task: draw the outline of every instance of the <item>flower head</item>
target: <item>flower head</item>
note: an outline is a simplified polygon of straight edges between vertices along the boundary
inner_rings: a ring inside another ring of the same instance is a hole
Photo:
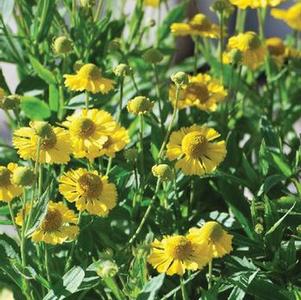
[[[92,64],[84,64],[75,75],[66,74],[64,75],[65,81],[65,86],[74,91],[85,91],[93,93],[93,94],[98,93],[106,94],[111,91],[114,87],[114,81],[110,79],[106,78],[102,76],[101,71],[96,65]]]
[[[13,146],[17,149],[18,153],[22,158],[26,160],[31,159],[35,161],[37,160],[41,163],[56,164],[62,164],[67,163],[70,159],[71,149],[71,145],[69,141],[69,134],[66,130],[59,127],[51,127],[48,123],[42,122],[31,122],[29,127],[23,127],[14,131],[13,136]],[[37,154],[37,145],[40,144],[40,150]]]
[[[188,235],[190,239],[196,242],[201,243],[207,243],[211,253],[214,258],[221,257],[228,254],[232,251],[232,240],[233,236],[227,233],[220,224],[214,221],[209,221],[204,224],[201,228],[194,228],[190,229]]]
[[[230,0],[230,2],[234,5],[235,5],[241,9],[246,9],[247,7],[256,8],[264,8],[268,6],[274,7],[275,6],[279,5],[280,3],[286,1],[284,0]]]
[[[0,94],[0,108],[2,108],[4,110],[13,110],[17,108],[20,104],[20,96],[16,94],[5,96],[5,93],[1,98],[1,91]]]
[[[301,3],[297,3],[286,10],[282,9],[272,9],[271,14],[273,17],[279,19],[283,21],[289,26],[293,29],[296,30],[301,31]]]
[[[227,95],[227,93],[223,86],[220,84],[218,80],[214,79],[209,75],[205,74],[199,74],[195,76],[189,76],[189,80],[187,84],[182,87],[179,92],[179,98],[177,104],[178,108],[181,109],[189,107],[194,106],[201,110],[208,111],[215,111],[217,107],[217,104],[223,101]],[[176,102],[176,89],[175,85],[171,85],[169,92],[169,99],[175,106]]]
[[[127,144],[128,140],[127,131],[122,127],[120,127],[109,113],[102,110],[92,109],[90,110],[82,110],[81,112],[77,112],[67,118],[67,120],[63,123],[69,130],[74,155],[78,158],[86,157],[91,160],[95,159],[95,158],[105,154],[111,156],[116,152],[121,150]]]
[[[173,174],[172,170],[169,165],[165,164],[157,164],[159,165],[154,165],[152,168],[152,172],[154,176],[159,178],[163,181],[168,181],[173,179]]]
[[[74,202],[78,210],[81,211],[87,210],[91,214],[101,216],[106,216],[112,208],[116,207],[117,195],[116,188],[114,184],[108,182],[108,178],[100,174],[96,171],[91,172],[85,169],[79,168],[80,169],[67,171],[59,180],[59,191],[69,202]]]
[[[20,196],[22,193],[22,188],[18,186],[14,183],[12,179],[13,173],[16,169],[18,167],[17,165],[13,163],[9,163],[6,168],[5,166],[0,166],[0,201],[8,202],[12,201],[15,197]]]
[[[203,14],[200,13],[196,15],[187,23],[173,23],[171,26],[171,31],[174,35],[179,36],[187,36],[185,35],[200,36],[210,38],[218,38],[219,36],[219,27],[217,24],[213,24],[209,19],[208,17]]]
[[[16,185],[24,187],[26,186],[30,186],[34,183],[35,177],[34,171],[31,168],[27,167],[20,166],[15,169],[13,173],[12,180]]]
[[[213,140],[217,139],[220,135],[218,132],[211,128],[203,127],[197,125],[193,125],[190,127],[186,127],[182,128],[178,131],[172,133],[170,137],[169,142],[167,145],[167,151],[166,155],[169,160],[177,160],[175,167],[182,170],[185,175],[202,175],[208,173],[213,172],[216,168],[224,159],[226,155],[226,150],[225,141],[221,141],[214,143]]]
[[[59,55],[62,54],[66,54],[72,51],[72,41],[68,38],[65,36],[60,36],[55,39],[53,43],[53,49],[55,53]]]
[[[236,36],[231,37],[228,42],[228,46],[227,47],[228,51],[237,50],[241,53],[242,57],[242,64],[246,65],[249,69],[255,69],[262,65],[264,61],[266,54],[266,50],[265,46],[261,41],[258,35],[254,32],[244,32],[246,33],[241,33]],[[230,59],[230,57],[227,58]]]
[[[144,114],[151,111],[153,107],[153,102],[151,102],[149,98],[142,96],[136,96],[136,97],[129,101],[127,105],[127,108],[129,112],[135,114],[135,115]]]
[[[148,258],[148,262],[160,273],[165,273],[168,275],[173,275],[175,274],[182,275],[188,270],[193,270],[202,269],[211,259],[208,247],[204,244],[194,242],[194,240],[190,238],[190,236],[175,235],[164,237],[161,241],[155,240],[151,245],[151,252]]]
[[[154,8],[159,6],[160,4],[160,0],[144,0],[144,5],[154,7]]]

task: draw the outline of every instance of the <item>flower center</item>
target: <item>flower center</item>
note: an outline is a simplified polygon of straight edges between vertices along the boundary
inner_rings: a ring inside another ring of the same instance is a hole
[[[11,173],[6,167],[2,166],[0,166],[0,187],[4,187],[10,185],[11,183],[10,179]]]
[[[209,93],[208,89],[206,85],[202,83],[190,83],[186,90],[187,97],[190,98],[197,100],[198,100],[202,103],[205,103],[209,98]]]
[[[185,237],[179,236],[175,236],[177,237],[173,237],[169,244],[168,244],[166,249],[169,255],[175,259],[184,260],[188,258],[191,254],[192,250],[192,246],[191,241],[190,241]]]
[[[284,54],[285,52],[285,46],[280,38],[271,38],[267,40],[267,45],[268,51],[269,51],[271,55],[279,56]]]
[[[206,227],[206,233],[208,234],[208,238],[215,242],[219,241],[223,234],[223,230],[222,226],[219,223],[212,221],[210,222],[209,222],[205,225]]]
[[[79,71],[79,75],[80,75],[90,80],[97,80],[101,79],[101,72],[100,70],[96,65],[92,64],[85,64]]]
[[[59,210],[55,209],[49,209],[47,213],[45,218],[41,225],[42,230],[46,232],[51,232],[56,231],[61,227],[63,223],[63,219],[61,214]]]
[[[198,14],[191,20],[190,25],[191,25],[193,29],[203,31],[207,31],[211,29],[211,23],[208,18],[204,15],[202,14]]]
[[[76,134],[77,135],[82,138],[88,138],[93,135],[96,129],[96,125],[95,124],[91,119],[87,118],[80,118],[73,122],[73,128]]]
[[[187,155],[192,157],[193,158],[198,158],[204,154],[206,150],[208,142],[206,138],[200,133],[196,131],[192,132],[185,135],[182,141],[182,151]]]
[[[87,197],[91,198],[95,198],[99,196],[101,194],[103,187],[103,185],[100,177],[97,175],[90,173],[86,173],[79,178],[78,181],[79,184],[81,189],[83,190]]]
[[[245,34],[243,40],[242,38],[242,42],[246,47],[247,49],[254,50],[258,49],[261,45],[261,42],[257,34],[253,32],[249,32]]]
[[[106,142],[104,143],[103,148],[107,148],[106,149],[110,147],[113,143],[113,139],[109,136],[106,137],[108,138]]]
[[[44,150],[49,150],[55,147],[55,146],[57,142],[57,138],[54,132],[51,133],[51,134],[41,139],[41,149]]]

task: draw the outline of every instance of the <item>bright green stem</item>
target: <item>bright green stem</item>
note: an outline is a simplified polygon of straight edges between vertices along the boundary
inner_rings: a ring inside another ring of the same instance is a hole
[[[44,246],[45,263],[45,269],[48,282],[51,283],[51,279],[49,265],[49,258],[48,247],[46,243]]]
[[[159,190],[160,185],[161,183],[161,181],[158,177],[157,181],[155,191],[151,201],[140,223],[131,239],[130,238],[129,244],[130,246],[134,242],[141,231],[150,213],[153,206],[153,204]]]
[[[162,130],[164,129],[163,122],[162,105],[161,101],[162,99],[160,89],[160,84],[158,71],[157,66],[156,64],[153,64],[154,73],[156,82],[156,90],[158,101],[159,112],[160,118],[160,126]]]
[[[210,290],[212,286],[212,260],[211,260],[208,265],[208,290]]]
[[[140,149],[140,158],[141,170],[141,174],[142,178],[143,178],[145,174],[144,161],[144,148],[143,144],[144,126],[144,119],[143,114],[140,114],[139,117],[140,126],[139,129]]]
[[[222,84],[224,84],[224,70],[223,59],[224,41],[224,18],[223,11],[222,11],[219,16],[220,18],[220,38],[219,43],[220,41],[219,50],[220,62],[221,68],[221,72]]]
[[[182,299],[185,300],[189,300],[186,289],[183,277],[180,277],[180,283],[181,289]]]
[[[171,132],[173,126],[178,110],[178,103],[179,97],[180,87],[178,84],[176,87],[176,93],[175,97],[176,99],[175,103],[171,120],[167,131],[163,142],[158,155],[158,161],[160,161],[162,157],[163,153],[164,150]]]
[[[120,91],[119,104],[119,108],[118,112],[117,121],[119,122],[120,120],[122,109],[123,96],[124,84],[124,78],[125,77],[121,76],[120,81]]]
[[[236,22],[235,31],[236,33],[240,33],[244,31],[244,28],[246,16],[246,10],[244,10],[238,9],[237,13]]]
[[[103,280],[106,285],[112,292],[116,298],[117,300],[121,300],[125,299],[125,298],[122,292],[118,286],[116,282],[114,277],[105,277]]]

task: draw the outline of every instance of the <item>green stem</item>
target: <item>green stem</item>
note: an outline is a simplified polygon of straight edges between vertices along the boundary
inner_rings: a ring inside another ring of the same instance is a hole
[[[221,70],[222,84],[224,84],[224,68],[223,59],[224,41],[224,18],[223,11],[221,11],[220,16],[220,39],[219,52],[220,60]]]
[[[113,158],[111,156],[108,161],[108,163],[106,171],[106,175],[107,177],[110,171],[112,166],[112,162]]]
[[[89,94],[87,91],[85,94],[85,107],[88,111],[89,107]]]
[[[168,128],[163,142],[158,155],[158,161],[160,161],[162,157],[163,153],[164,150],[171,132],[173,126],[178,110],[178,103],[179,97],[180,87],[178,84],[176,87],[176,93],[175,97],[176,99],[175,103],[171,120]]]
[[[211,260],[208,265],[208,290],[210,290],[212,286],[212,260]]]
[[[240,33],[244,31],[244,28],[246,16],[246,10],[244,9],[245,10],[238,9],[237,13],[236,22],[235,31],[236,33]]]
[[[8,202],[8,206],[10,214],[10,215],[13,225],[15,228],[18,234],[19,238],[21,237],[20,234],[19,229],[15,222],[15,218],[11,202]]]
[[[49,265],[49,257],[47,245],[46,243],[44,246],[45,263],[46,276],[49,283],[51,284],[51,279]]]
[[[133,243],[141,231],[150,213],[153,206],[154,201],[159,190],[160,185],[161,183],[161,181],[158,177],[157,181],[155,191],[150,203],[141,221],[134,234],[130,240],[128,244],[130,245],[133,244]]]
[[[180,277],[180,283],[181,289],[182,299],[185,300],[189,300],[186,289],[185,284],[183,278],[184,277]]]
[[[163,118],[163,114],[161,101],[162,99],[160,89],[160,84],[158,71],[157,66],[156,64],[153,64],[154,73],[156,82],[156,90],[158,101],[159,112],[160,118],[160,125],[162,132],[164,129]]]
[[[144,163],[144,148],[143,143],[144,125],[144,119],[143,114],[140,114],[139,117],[140,126],[139,129],[140,149],[140,154],[141,172],[141,177],[144,178],[144,170],[145,172]]]
[[[121,121],[120,120],[122,109],[123,96],[124,84],[124,78],[125,77],[121,76],[120,81],[120,90],[119,105],[118,115],[117,118],[117,122]]]

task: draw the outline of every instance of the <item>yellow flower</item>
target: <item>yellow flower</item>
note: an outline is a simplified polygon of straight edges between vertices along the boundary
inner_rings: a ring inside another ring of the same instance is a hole
[[[106,216],[112,208],[116,207],[117,197],[117,193],[115,185],[108,182],[108,178],[100,174],[96,171],[89,171],[80,167],[79,169],[66,172],[59,180],[59,191],[69,202],[74,202],[78,210],[81,211],[87,210],[91,214],[101,216]]]
[[[209,221],[204,224],[201,228],[191,228],[189,231],[188,237],[194,241],[200,243],[206,243],[210,250],[210,252],[214,258],[221,257],[228,254],[232,251],[232,240],[233,236],[229,234],[224,230],[220,224],[214,221]]]
[[[10,163],[6,166],[8,167],[2,166],[0,166],[0,201],[8,202],[12,201],[15,197],[20,196],[22,193],[22,188],[14,184],[12,180],[12,176],[15,169],[19,166],[16,165],[18,164]]]
[[[270,55],[277,65],[282,65],[287,55],[287,49],[284,43],[281,38],[277,37],[271,37],[266,40],[266,43],[267,49]]]
[[[111,157],[115,157],[115,153],[120,151],[130,142],[128,132],[125,128],[118,125],[117,124],[113,132],[108,136],[106,137],[108,138],[106,142],[105,142],[100,150],[100,156],[106,155],[107,156]]]
[[[151,111],[154,105],[154,103],[150,101],[150,99],[146,97],[142,96],[136,96],[136,97],[130,100],[127,105],[127,108],[129,112],[135,114],[135,115],[144,114]]]
[[[235,50],[239,50],[242,56],[242,64],[246,65],[249,68],[253,70],[257,68],[262,65],[265,59],[266,54],[266,50],[265,46],[260,40],[258,36],[255,32],[244,32],[246,33],[241,33],[236,36],[231,37],[228,42],[228,46],[227,47],[228,51]],[[227,58],[230,60],[230,57]]]
[[[190,127],[184,127],[177,131],[172,133],[168,144],[167,145],[167,151],[166,155],[169,160],[177,160],[175,167],[182,170],[185,175],[202,175],[208,173],[213,172],[216,168],[224,159],[226,155],[226,150],[225,141],[220,141],[215,143],[211,142],[221,136],[220,134],[212,128],[202,127],[197,125],[193,125]]]
[[[160,4],[160,0],[144,0],[144,5],[154,7],[158,7]]]
[[[66,74],[64,75],[65,81],[65,86],[74,91],[85,91],[93,93],[93,94],[98,93],[106,94],[111,91],[114,87],[115,82],[113,80],[103,77],[102,76],[101,71],[96,65],[92,64],[84,64],[75,75]]]
[[[29,127],[23,127],[14,131],[13,136],[13,144],[16,149],[18,149],[18,153],[23,159],[27,160],[31,159],[35,161],[38,159],[39,163],[56,164],[63,164],[67,163],[70,159],[70,155],[72,151],[71,147],[69,134],[66,130],[59,127],[51,127],[49,124],[47,127],[47,133],[44,135],[38,132],[37,129],[40,123],[45,123],[43,122],[31,122]],[[40,138],[40,154],[37,153],[37,146],[39,142]]]
[[[15,223],[19,226],[21,227],[23,224],[25,217],[26,216],[30,213],[31,207],[32,206],[28,203],[26,203],[25,208],[22,208],[17,214],[15,218]]]
[[[301,3],[297,3],[286,10],[280,9],[272,9],[271,14],[273,17],[284,21],[285,23],[293,29],[296,30],[301,31]]]
[[[223,101],[227,95],[227,92],[219,82],[218,80],[213,79],[210,75],[204,74],[199,74],[195,76],[189,76],[189,82],[180,89],[178,103],[178,108],[181,109],[189,107],[194,106],[201,110],[208,111],[215,111],[218,103]],[[171,85],[169,92],[169,98],[171,102],[175,105],[176,101],[176,89],[175,85]]]
[[[106,143],[110,143],[109,138],[114,141],[116,147],[116,136],[121,137],[122,141],[118,141],[118,146],[114,149],[122,149],[123,145],[126,140],[126,134],[123,128],[118,126],[111,115],[103,110],[92,109],[90,110],[83,110],[79,113],[77,112],[67,118],[67,120],[62,124],[67,127],[69,130],[74,155],[78,158],[86,157],[91,160],[104,154],[102,150],[104,148]],[[111,146],[110,150],[112,150]]]
[[[189,236],[176,235],[172,236],[168,236],[164,237],[161,241],[155,240],[151,245],[151,252],[148,258],[148,262],[160,273],[165,273],[168,275],[175,275],[173,274],[183,275],[186,270],[190,270],[194,271],[198,269],[202,269],[211,259],[210,253],[208,248],[206,244],[197,243]]]
[[[286,1],[284,0],[230,0],[230,2],[234,5],[235,5],[241,9],[246,9],[247,7],[256,8],[264,8],[268,6],[272,6],[273,7],[279,5],[280,3]]]
[[[213,24],[208,18],[208,17],[203,14],[200,13],[196,15],[187,23],[173,23],[171,26],[171,31],[174,35],[179,36],[184,36],[188,35],[205,37],[210,38],[218,38],[219,36],[219,27],[217,24]]]

